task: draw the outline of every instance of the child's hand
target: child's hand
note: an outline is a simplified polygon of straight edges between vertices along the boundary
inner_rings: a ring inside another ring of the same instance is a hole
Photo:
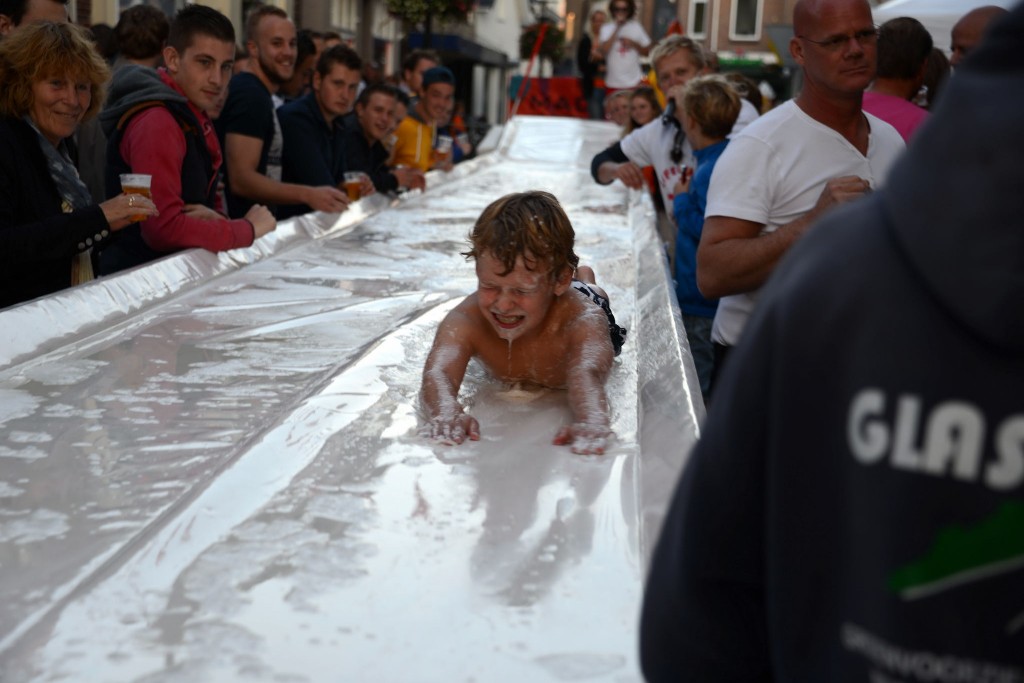
[[[449,445],[462,443],[467,437],[474,442],[480,439],[479,425],[476,419],[469,415],[462,413],[450,421],[440,417],[432,419],[430,426],[430,436],[435,440],[441,441]]]
[[[693,174],[693,169],[688,166],[683,166],[681,170],[679,179],[676,183],[673,189],[673,194],[676,195],[689,193],[690,184]]]
[[[574,423],[562,428],[555,437],[553,441],[553,445],[571,445],[572,452],[578,454],[603,454],[608,444],[608,440],[612,433],[608,426],[604,424]]]

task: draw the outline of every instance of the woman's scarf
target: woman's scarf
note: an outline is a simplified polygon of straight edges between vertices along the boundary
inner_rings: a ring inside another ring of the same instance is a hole
[[[44,137],[27,114],[23,119],[36,133],[39,145],[45,157],[49,173],[57,188],[61,200],[61,208],[64,213],[70,213],[78,209],[82,209],[94,203],[88,189],[79,176],[77,171],[68,154],[66,143],[62,140],[57,148]],[[77,254],[72,260],[71,269],[71,285],[77,285],[94,279],[90,248]]]

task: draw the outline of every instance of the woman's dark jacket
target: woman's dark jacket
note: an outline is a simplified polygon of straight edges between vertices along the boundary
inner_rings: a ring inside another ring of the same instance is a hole
[[[110,236],[110,229],[101,209],[96,204],[67,214],[61,212],[61,199],[50,175],[35,131],[21,119],[0,116],[0,308],[41,296],[70,286],[72,257]]]

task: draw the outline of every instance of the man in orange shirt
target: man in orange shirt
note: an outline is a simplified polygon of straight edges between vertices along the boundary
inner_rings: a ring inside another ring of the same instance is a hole
[[[455,80],[453,73],[445,67],[434,67],[423,73],[423,95],[401,123],[396,131],[397,138],[394,163],[397,166],[405,166],[415,168],[425,172],[433,166],[433,149],[437,126],[446,120],[454,100]]]

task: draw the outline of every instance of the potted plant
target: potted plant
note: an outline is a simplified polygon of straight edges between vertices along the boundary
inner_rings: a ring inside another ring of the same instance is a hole
[[[419,24],[428,20],[437,20],[441,22],[466,23],[476,4],[475,0],[385,0],[387,11],[393,16],[411,25]]]
[[[562,60],[565,47],[565,33],[556,25],[550,22],[538,22],[523,28],[519,42],[521,58],[528,59],[532,54],[542,26],[547,26],[538,54],[540,58],[547,59],[556,64]]]

